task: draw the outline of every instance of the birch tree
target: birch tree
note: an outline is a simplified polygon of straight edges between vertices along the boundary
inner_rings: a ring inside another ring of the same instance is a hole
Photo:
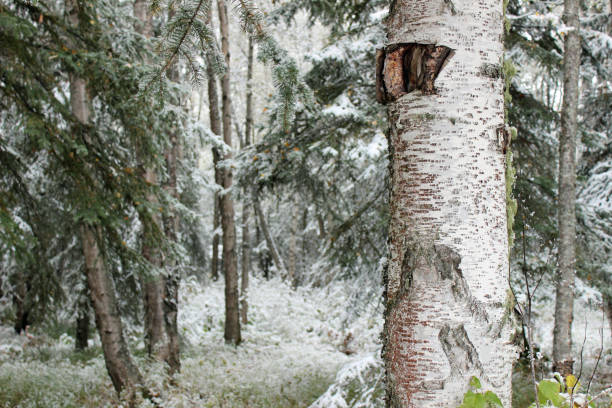
[[[505,407],[511,405],[511,376],[514,350],[510,343],[512,298],[508,282],[508,242],[506,209],[505,162],[508,135],[505,130],[502,69],[503,1],[396,0],[392,3],[387,23],[387,46],[377,54],[377,98],[388,105],[391,191],[390,202],[389,255],[385,275],[386,303],[383,353],[387,376],[387,407],[459,407],[472,376],[479,377],[484,389],[495,391]]]
[[[559,239],[558,274],[555,309],[555,318],[553,346],[553,370],[558,371],[565,376],[572,373],[573,364],[572,353],[572,340],[571,331],[573,316],[574,286],[576,262],[576,215],[575,211],[576,199],[576,147],[577,117],[579,94],[579,80],[581,45],[580,37],[579,4],[578,0],[565,0],[563,21],[568,27],[568,31],[565,37],[564,56],[564,87],[561,118],[561,130],[559,144],[559,187],[558,210]]]

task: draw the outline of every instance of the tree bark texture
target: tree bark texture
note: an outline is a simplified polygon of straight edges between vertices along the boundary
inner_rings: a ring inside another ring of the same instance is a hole
[[[250,203],[243,203],[242,220],[242,242],[241,287],[241,297],[240,312],[242,324],[246,324],[248,320],[248,300],[249,272],[251,267],[250,258],[251,252],[250,245],[249,222],[249,213]],[[254,46],[252,36],[249,36],[248,44],[247,65],[246,105],[245,131],[244,138],[243,147],[249,146],[251,142],[251,136],[253,129],[253,95],[252,90]]]
[[[89,290],[94,311],[96,324],[100,337],[106,366],[114,387],[118,393],[125,391],[127,400],[131,402],[136,391],[141,387],[142,379],[140,372],[132,360],[124,335],[113,280],[105,264],[103,254],[100,247],[102,230],[100,226],[96,224],[81,223],[79,228],[85,262],[85,268]],[[81,124],[90,124],[90,98],[85,81],[72,73],[70,77],[70,96],[72,113]],[[77,1],[71,1],[66,4],[70,23],[74,26],[80,25],[78,5]]]
[[[85,288],[79,295],[77,302],[77,312],[75,336],[75,350],[85,350],[88,346],[90,319],[89,304],[87,292]]]
[[[558,215],[559,237],[558,272],[556,292],[555,315],[553,346],[553,370],[558,371],[565,376],[572,373],[573,367],[571,330],[573,317],[574,289],[575,278],[576,234],[576,216],[575,212],[576,192],[576,155],[577,111],[579,99],[579,77],[581,46],[579,27],[579,0],[565,0],[563,20],[568,27],[573,27],[566,33],[564,51],[564,80],[559,147],[559,184]]]
[[[502,64],[503,58],[503,5],[501,0],[394,0],[387,23],[388,46],[377,54],[377,98],[388,104],[391,191],[390,203],[389,256],[384,278],[386,302],[383,355],[387,372],[387,407],[458,407],[473,375],[478,377],[484,388],[496,393],[506,407],[511,405],[511,374],[515,351],[511,343],[511,325],[512,298],[508,282],[508,248],[505,182],[505,157],[500,136],[504,123]]]
[[[214,134],[221,136],[221,124],[217,84],[217,80],[210,55],[206,54],[207,66],[208,87],[209,112],[210,128]],[[217,232],[220,222],[220,197],[218,192],[214,192],[213,228],[212,247],[211,274],[213,280],[217,280],[219,275],[219,235]],[[213,147],[212,150],[213,160],[213,164],[215,175],[215,182],[221,187],[223,184],[223,177],[218,165],[220,158],[220,154],[217,148]],[[212,7],[208,7],[207,22],[212,31]]]
[[[265,218],[261,205],[258,192],[256,191],[253,199],[255,212],[259,222],[259,226],[263,233],[267,244],[268,250],[270,253],[277,270],[281,277],[287,277],[287,270],[284,262],[278,250],[270,231]]]
[[[145,238],[142,249],[142,255],[151,265],[154,270],[151,275],[141,279],[143,294],[145,342],[148,355],[160,361],[167,360],[169,352],[169,340],[164,321],[164,311],[163,307],[165,286],[164,278],[161,274],[162,268],[162,255],[158,246],[151,243]],[[152,25],[148,2],[142,0],[135,0],[133,10],[136,21],[135,28],[138,33],[149,39],[152,35]],[[150,164],[144,167],[144,177],[147,183],[154,185],[158,183],[156,171]],[[152,219],[156,229],[163,230],[162,218],[159,213],[153,211]],[[159,207],[159,200],[155,193],[149,192],[146,196],[147,201],[152,203],[154,209]],[[150,235],[150,231],[145,231],[145,236]]]
[[[612,297],[605,295],[604,294],[604,298],[603,305],[607,318],[610,331],[610,335],[612,338]]]
[[[88,284],[95,315],[96,325],[99,333],[107,369],[114,387],[119,394],[125,391],[127,400],[131,401],[137,389],[141,387],[142,379],[140,372],[133,362],[124,336],[113,280],[106,268],[98,241],[101,237],[101,230],[98,226],[82,224],[80,230],[85,260]]]
[[[238,275],[235,218],[234,205],[230,191],[232,184],[232,169],[228,167],[223,170],[223,178],[221,200],[221,212],[223,236],[223,267],[225,279],[225,310],[226,314],[224,338],[227,343],[238,345],[241,341],[239,310]],[[225,144],[231,149],[232,143],[231,118],[230,61],[229,38],[229,25],[226,1],[218,0],[218,7],[221,37],[221,47],[225,60],[226,70],[222,78],[222,110],[223,136]],[[228,150],[223,159],[228,160],[232,158],[232,153]]]
[[[164,320],[163,325],[167,334],[167,353],[165,360],[169,368],[170,375],[180,371],[180,353],[178,325],[178,315],[180,275],[177,263],[174,259],[168,259],[165,264],[166,274],[165,280],[163,283],[163,291],[162,295],[163,303],[163,314]],[[172,134],[170,138],[171,144],[165,153],[166,163],[168,171],[168,178],[163,188],[177,201],[180,199],[177,187],[177,175],[178,162],[182,156],[180,139],[176,134]],[[166,238],[172,242],[177,242],[179,233],[179,216],[174,208],[169,208],[164,221]],[[173,66],[173,80],[177,81],[178,73]]]
[[[299,211],[300,209],[296,202],[293,208],[292,214],[290,238],[289,239],[289,251],[288,280],[292,288],[296,288],[297,278],[296,280],[296,275],[298,252],[297,246],[299,217]]]
[[[167,336],[167,346],[168,352],[165,360],[168,365],[170,376],[180,371],[180,342],[178,328],[178,320],[180,273],[176,259],[168,259],[164,265],[166,275],[163,287],[163,307],[164,325]],[[171,129],[170,143],[165,152],[165,156],[167,172],[167,179],[163,186],[164,190],[178,202],[180,198],[178,191],[178,165],[183,156],[182,149],[182,139],[178,132],[179,127],[176,123]],[[170,207],[165,214],[164,221],[166,238],[172,242],[179,242],[179,232],[180,218],[175,207]],[[180,74],[176,60],[169,68],[169,79],[176,83],[180,83]],[[176,115],[173,120],[178,121]]]
[[[15,318],[14,329],[17,334],[20,334],[25,331],[31,322],[30,307],[28,300],[28,293],[30,289],[30,278],[25,278],[23,272],[18,272],[12,299],[15,310]]]

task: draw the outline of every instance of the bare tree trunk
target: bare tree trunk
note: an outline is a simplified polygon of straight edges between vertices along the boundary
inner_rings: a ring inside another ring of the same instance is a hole
[[[612,298],[608,295],[604,295],[603,304],[607,318],[611,336],[612,338]]]
[[[219,277],[219,245],[220,237],[217,231],[220,225],[220,208],[219,202],[220,200],[218,192],[214,192],[213,228],[212,249],[211,272],[212,279],[216,281]],[[216,167],[218,162],[218,160],[213,159],[213,165],[215,168],[215,173],[219,173]],[[217,154],[213,154],[213,157],[219,155]],[[213,150],[217,150],[214,147]],[[215,179],[217,178],[215,175]]]
[[[20,334],[26,330],[30,323],[30,318],[29,306],[27,301],[28,293],[30,289],[30,278],[25,278],[23,272],[19,271],[17,274],[16,284],[13,293],[13,305],[15,308],[15,318],[14,329],[17,334]]]
[[[223,235],[223,267],[225,279],[225,308],[226,316],[224,337],[227,343],[238,345],[241,341],[239,310],[238,278],[235,219],[234,206],[230,191],[232,184],[232,170],[228,167],[223,170],[223,182],[222,187],[224,191],[221,195],[221,212]],[[231,149],[232,143],[231,116],[230,63],[229,36],[229,24],[226,4],[224,0],[217,0],[218,7],[221,37],[221,46],[225,59],[226,71],[222,78],[222,93],[223,135],[225,144]],[[228,150],[223,159],[228,160],[232,158],[232,153]]]
[[[387,23],[388,46],[377,53],[377,96],[380,101],[388,103],[391,192],[388,264],[384,276],[386,301],[383,357],[386,365],[387,407],[455,407],[460,406],[472,376],[479,377],[483,387],[496,393],[505,406],[511,406],[511,372],[515,353],[511,341],[512,297],[508,282],[508,245],[506,207],[503,80],[501,62],[503,58],[503,17],[501,0],[462,1],[434,0],[394,0]]]
[[[267,254],[260,250],[258,250],[257,259],[258,257],[258,263],[259,267],[262,272],[265,279],[268,280],[269,278],[269,267],[266,261],[267,257]],[[261,242],[261,229],[259,223],[259,219],[255,211],[255,239],[256,245],[259,249]]]
[[[289,241],[289,255],[288,278],[289,282],[292,288],[296,288],[296,268],[298,252],[297,249],[297,237],[298,233],[299,213],[299,206],[296,204],[294,204],[291,226],[291,233]]]
[[[175,259],[167,259],[165,267],[166,277],[164,282],[163,305],[164,326],[167,334],[167,346],[168,352],[165,360],[169,367],[169,374],[172,375],[180,371],[180,345],[178,327],[178,319],[180,272],[178,268],[178,264]],[[179,117],[174,117],[175,124],[171,127],[170,144],[165,153],[166,165],[168,176],[163,189],[178,202],[180,198],[178,191],[178,164],[182,157],[182,139],[178,132],[178,125]],[[169,207],[164,220],[166,238],[173,243],[178,241],[180,219],[176,208]],[[170,67],[169,74],[169,79],[176,83],[180,83],[180,76],[176,60]]]
[[[283,261],[280,255],[269,229],[263,213],[259,199],[259,195],[258,191],[255,191],[253,199],[255,212],[259,222],[259,226],[261,229],[265,237],[269,252],[270,252],[275,265],[281,277],[287,277],[287,270]]]
[[[164,327],[167,334],[167,353],[165,360],[169,367],[169,372],[171,375],[180,371],[180,352],[178,326],[178,299],[180,280],[180,274],[177,264],[175,260],[168,260],[166,265],[166,278],[163,287],[163,305]],[[182,157],[180,140],[175,133],[171,137],[171,145],[166,153],[166,160],[168,172],[168,179],[164,187],[169,194],[177,200],[180,198],[178,194],[177,185],[177,167],[178,161]],[[170,208],[165,219],[165,232],[168,239],[173,242],[177,242],[178,238],[179,224],[179,217],[175,209]],[[175,81],[178,74],[173,67],[173,74]]]
[[[153,270],[150,276],[141,278],[143,294],[145,342],[148,355],[164,362],[168,357],[169,350],[168,345],[169,341],[164,322],[163,302],[165,289],[164,278],[161,274],[162,270],[162,255],[158,246],[151,244],[146,236],[151,235],[152,231],[146,231],[142,249],[142,255],[151,265]],[[135,27],[136,31],[148,39],[152,37],[152,26],[148,3],[143,0],[135,0],[133,10],[136,21]],[[144,177],[146,182],[151,185],[156,185],[158,180],[155,168],[149,165],[144,167]],[[152,218],[153,222],[158,230],[163,231],[162,219],[159,213],[153,211]],[[159,208],[159,200],[156,194],[150,192],[146,194],[146,198],[155,208]]]
[[[221,136],[221,123],[217,85],[217,81],[213,66],[213,62],[208,54],[206,54],[207,64],[208,90],[210,127],[214,134]],[[219,192],[214,192],[213,229],[211,271],[212,280],[217,280],[219,276],[219,242],[220,238],[217,232],[220,222],[220,201]],[[213,157],[213,163],[215,174],[215,181],[219,186],[223,186],[223,177],[222,173],[218,167],[220,156],[218,149],[213,147],[212,151]],[[207,24],[212,28],[212,7],[210,7],[207,16]]]
[[[579,99],[579,77],[581,46],[580,41],[579,0],[565,0],[563,20],[566,25],[573,28],[567,32],[565,39],[564,56],[564,89],[561,118],[561,131],[559,145],[559,186],[558,213],[559,235],[559,253],[558,257],[559,273],[557,283],[553,348],[553,369],[565,376],[573,372],[572,343],[571,331],[573,316],[575,273],[575,260],[576,216],[575,211],[576,157],[577,111]]]
[[[76,320],[75,343],[75,350],[85,350],[88,346],[90,319],[88,295],[85,288],[79,295],[77,302],[77,316]]]
[[[138,369],[132,360],[124,335],[113,280],[106,267],[100,247],[102,240],[100,225],[83,223],[79,227],[85,262],[85,269],[97,327],[102,345],[106,366],[114,387],[118,394],[125,390],[127,399],[132,404],[135,393],[142,386],[142,378]],[[90,124],[90,97],[84,80],[72,74],[70,78],[70,94],[72,113],[83,124]],[[67,3],[67,8],[70,23],[74,26],[80,25],[79,17],[78,2],[72,0]]]
[[[128,401],[132,401],[135,393],[142,385],[142,378],[138,369],[133,362],[124,335],[116,297],[114,284],[111,277],[106,268],[99,246],[99,241],[101,237],[101,230],[99,226],[82,224],[80,230],[85,260],[88,283],[95,315],[96,325],[99,333],[107,369],[115,389],[119,394],[126,390],[126,397]]]
[[[241,292],[241,300],[240,311],[242,324],[246,324],[248,320],[248,292],[250,264],[250,245],[249,222],[249,214],[250,202],[243,203],[242,220],[242,249]],[[247,65],[246,108],[245,133],[244,137],[243,148],[250,145],[253,125],[252,81],[253,77],[253,60],[254,48],[252,36],[249,36],[248,45]],[[245,191],[245,201],[247,201],[247,195]]]

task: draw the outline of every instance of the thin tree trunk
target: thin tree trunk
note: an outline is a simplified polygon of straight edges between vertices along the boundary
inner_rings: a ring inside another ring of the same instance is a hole
[[[472,376],[479,377],[484,389],[496,392],[504,406],[511,407],[511,372],[515,353],[511,341],[512,296],[508,284],[508,244],[506,210],[503,80],[501,63],[503,56],[503,17],[501,0],[482,0],[477,2],[438,0],[397,0],[392,2],[387,25],[388,46],[377,54],[378,100],[388,103],[391,190],[390,201],[389,254],[384,278],[386,302],[383,357],[386,365],[387,407],[455,407],[460,406]]]
[[[269,229],[263,212],[260,204],[258,191],[255,191],[253,199],[255,212],[258,219],[259,225],[265,237],[268,249],[272,256],[275,265],[281,277],[287,277],[287,270],[283,261],[280,255]]]
[[[238,278],[235,219],[234,206],[230,191],[232,184],[232,170],[228,167],[223,170],[223,178],[221,200],[221,212],[223,236],[223,267],[225,279],[225,310],[226,314],[224,338],[227,343],[238,345],[241,341],[239,310]],[[230,63],[229,36],[229,24],[226,4],[224,0],[217,0],[218,7],[221,37],[221,48],[225,58],[226,70],[222,78],[222,107],[223,135],[225,144],[231,149],[232,143],[231,116]],[[232,158],[231,150],[225,153],[224,159],[228,160]]]
[[[94,225],[81,224],[80,230],[85,260],[88,283],[95,315],[96,324],[102,345],[106,366],[115,390],[119,393],[126,391],[126,397],[128,401],[132,401],[135,393],[141,386],[143,382],[139,370],[133,362],[124,335],[113,281],[106,268],[99,245],[101,237],[101,227]]]
[[[209,110],[209,117],[211,130],[216,135],[221,136],[221,123],[217,85],[217,81],[213,66],[213,62],[208,54],[206,54],[207,66]],[[213,229],[211,271],[212,280],[217,280],[219,276],[219,244],[220,238],[217,232],[220,224],[220,197],[218,192],[214,193]],[[213,164],[215,175],[215,181],[219,186],[223,186],[223,176],[221,171],[218,167],[220,156],[218,149],[214,147],[212,148]],[[210,7],[207,16],[207,23],[212,31],[212,7]]]
[[[269,274],[268,267],[266,262],[266,258],[267,254],[260,250],[258,250],[258,263],[259,267],[262,272],[265,279],[268,280],[269,278]],[[259,224],[259,220],[256,211],[255,213],[255,229],[256,227],[255,235],[255,239],[256,245],[259,249],[261,242],[261,229]]]
[[[135,392],[141,387],[142,378],[138,369],[132,360],[124,335],[113,280],[105,264],[100,246],[102,239],[102,230],[99,225],[82,222],[79,227],[85,262],[85,269],[97,327],[99,333],[107,369],[115,389],[119,393],[126,391],[125,397],[132,405]],[[74,75],[70,75],[70,94],[72,113],[83,124],[90,124],[90,100],[85,81]],[[78,5],[77,1],[71,1],[67,3],[70,24],[74,26],[80,25]]]
[[[579,0],[565,0],[563,21],[568,26],[573,28],[566,33],[564,52],[564,88],[561,118],[561,131],[559,145],[559,188],[558,211],[559,237],[559,252],[558,259],[559,269],[557,282],[553,347],[553,369],[565,376],[573,372],[572,343],[572,336],[571,331],[573,315],[576,246],[575,248],[576,228],[576,219],[575,208],[577,113],[579,98],[579,74],[581,49],[579,27]]]
[[[289,255],[288,278],[289,282],[292,288],[296,288],[296,269],[298,252],[297,249],[297,237],[298,233],[299,213],[299,206],[295,203],[293,210],[291,226],[291,233],[289,241]]]
[[[169,372],[171,375],[180,371],[180,347],[178,327],[178,314],[180,274],[176,260],[167,260],[166,266],[166,278],[163,286],[164,290],[163,295],[163,305],[164,327],[167,334],[167,346],[168,352],[165,360],[169,367]],[[177,187],[177,170],[178,160],[182,158],[180,140],[175,133],[171,137],[171,145],[166,153],[166,160],[168,172],[168,179],[164,187],[168,194],[178,201],[179,197]],[[170,208],[165,219],[165,233],[169,241],[173,242],[177,242],[178,238],[179,224],[179,217],[175,209]],[[178,74],[174,72],[175,79]]]
[[[168,352],[165,360],[169,367],[169,374],[172,375],[180,371],[180,342],[178,328],[178,320],[180,273],[176,259],[167,259],[165,267],[166,277],[164,282],[163,305],[164,326],[167,334],[167,344]],[[164,190],[178,202],[180,198],[178,191],[178,164],[182,157],[182,139],[178,132],[178,118],[174,116],[175,124],[171,129],[170,140],[170,145],[165,152],[166,166],[168,174],[167,180],[163,186]],[[172,242],[178,242],[180,218],[176,208],[170,207],[164,216],[165,233],[168,240]],[[180,76],[176,60],[169,68],[169,79],[176,83],[180,83]]]
[[[24,278],[24,275],[22,271],[18,272],[14,291],[13,292],[13,305],[15,308],[15,318],[14,329],[17,334],[20,334],[26,330],[30,323],[30,314],[27,299],[30,288],[30,278]]]
[[[165,289],[164,278],[161,274],[162,268],[162,255],[158,246],[150,243],[146,237],[153,232],[146,230],[142,250],[142,255],[151,265],[153,270],[151,275],[141,279],[143,294],[145,342],[148,355],[162,361],[167,360],[169,351],[168,346],[169,341],[164,322],[163,302]],[[137,32],[148,39],[152,38],[152,23],[147,2],[143,0],[135,0],[133,10],[136,21],[135,28]],[[158,181],[156,171],[151,165],[146,165],[144,171],[144,177],[146,182],[151,185],[156,185]],[[156,194],[149,192],[145,195],[147,200],[155,208],[159,208],[159,200]],[[159,213],[153,211],[152,218],[153,222],[158,230],[163,231],[162,219]]]
[[[88,295],[85,288],[79,295],[77,303],[77,316],[76,321],[75,344],[75,350],[85,350],[88,346],[90,319]]]
[[[242,249],[241,292],[241,300],[240,311],[242,324],[246,324],[248,320],[248,292],[250,264],[250,245],[249,222],[249,214],[250,202],[243,203],[242,220]],[[252,36],[249,36],[248,45],[247,65],[246,106],[245,134],[244,137],[243,148],[250,146],[253,124],[252,82],[253,76],[253,60],[254,48]],[[245,190],[245,201],[247,195]]]
[[[612,336],[612,298],[608,295],[604,295],[603,307],[604,307],[608,322],[611,338]]]

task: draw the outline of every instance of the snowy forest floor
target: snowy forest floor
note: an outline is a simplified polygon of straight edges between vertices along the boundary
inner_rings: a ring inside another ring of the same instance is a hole
[[[182,283],[179,321],[182,341],[182,370],[171,386],[162,366],[146,364],[142,328],[130,326],[128,332],[135,358],[141,367],[149,367],[144,374],[149,388],[159,392],[159,407],[243,407],[282,408],[301,407],[324,408],[382,406],[382,364],[380,360],[380,334],[382,326],[382,307],[378,295],[373,291],[369,300],[351,298],[349,293],[366,293],[349,282],[332,283],[324,288],[300,288],[293,290],[277,278],[267,281],[257,277],[252,279],[249,297],[249,323],[243,326],[243,343],[237,348],[225,345],[223,341],[224,306],[222,281],[203,285],[192,278]],[[74,352],[74,338],[66,333],[71,321],[66,321],[55,329],[36,330],[28,336],[16,336],[11,326],[0,326],[0,407],[91,407],[120,406],[107,374],[97,335],[86,352]],[[604,334],[604,348],[595,382],[597,389],[612,379],[612,348],[608,325],[596,308],[588,307],[596,294],[586,289],[576,302],[574,338],[579,348],[584,341],[584,383],[590,375]],[[545,299],[536,306],[538,344],[544,356],[549,353],[551,324],[551,298]],[[526,407],[531,388],[525,372],[516,371],[515,389],[516,407]],[[154,406],[149,402],[142,402],[141,407]],[[545,368],[547,363],[544,357],[540,366]]]
[[[222,281],[203,286],[194,280],[183,281],[179,322],[183,343],[181,372],[176,379],[177,386],[169,386],[162,367],[157,364],[144,373],[150,389],[160,390],[160,405],[166,407],[307,407],[328,390],[342,366],[351,368],[353,361],[361,367],[379,368],[379,335],[383,316],[370,310],[350,319],[346,307],[350,302],[342,285],[333,283],[325,288],[300,288],[294,291],[278,279],[267,281],[255,277],[251,283],[249,298],[249,323],[243,326],[243,343],[237,348],[225,345],[223,339],[224,306]],[[12,327],[0,326],[0,407],[88,407],[119,406],[107,373],[98,340],[90,341],[91,347],[83,352],[74,352],[74,339],[65,333],[57,336],[35,332],[28,337],[15,335]],[[137,362],[144,368],[144,346],[141,332],[131,328],[129,335]]]

